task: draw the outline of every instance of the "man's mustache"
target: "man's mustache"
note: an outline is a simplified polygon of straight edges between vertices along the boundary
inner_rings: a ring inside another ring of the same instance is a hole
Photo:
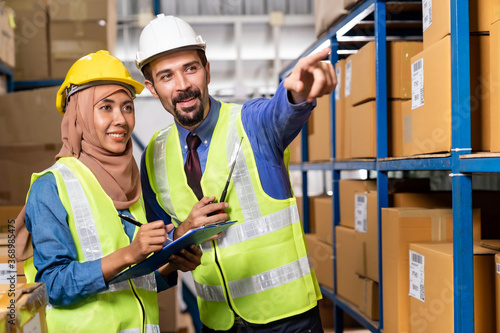
[[[183,91],[185,92],[180,92],[177,96],[173,98],[172,102],[175,104],[183,100],[191,98],[199,98],[201,95],[201,93],[199,89],[192,89],[194,90]]]

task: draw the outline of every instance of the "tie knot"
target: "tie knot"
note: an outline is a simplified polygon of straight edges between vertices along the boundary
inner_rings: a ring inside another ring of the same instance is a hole
[[[197,148],[201,143],[201,139],[196,135],[192,135],[191,133],[187,136],[186,141],[189,150],[196,150]]]

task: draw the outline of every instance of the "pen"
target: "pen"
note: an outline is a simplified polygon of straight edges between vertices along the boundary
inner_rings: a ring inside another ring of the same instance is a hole
[[[141,227],[143,224],[131,217],[127,215],[119,213],[118,216],[126,221],[139,227]],[[167,240],[171,242],[174,241],[169,237],[167,235]]]

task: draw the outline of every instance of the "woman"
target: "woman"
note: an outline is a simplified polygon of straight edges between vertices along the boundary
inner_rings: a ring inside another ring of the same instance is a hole
[[[132,78],[121,62],[106,51],[98,51],[80,59],[71,67],[57,95],[56,108],[64,115],[61,126],[63,147],[56,157],[57,162],[45,171],[33,175],[25,209],[16,222],[19,230],[24,225],[31,236],[32,258],[27,237],[18,236],[17,244],[21,259],[31,258],[24,263],[28,282],[37,281],[46,283],[50,303],[46,312],[49,332],[159,332],[157,292],[176,284],[178,268],[187,272],[200,264],[201,252],[196,246],[173,257],[170,262],[154,273],[117,284],[107,284],[111,279],[127,267],[140,262],[163,247],[172,225],[165,226],[162,220],[147,224],[142,202],[139,172],[132,154],[131,134],[135,126],[134,97],[145,88]],[[120,219],[119,213],[131,216],[144,224],[139,227]]]

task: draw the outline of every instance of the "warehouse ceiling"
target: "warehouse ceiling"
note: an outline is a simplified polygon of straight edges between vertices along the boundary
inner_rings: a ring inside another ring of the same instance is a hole
[[[207,42],[207,57],[211,64],[211,74],[210,93],[217,98],[233,101],[243,101],[253,97],[270,96],[275,90],[278,84],[278,74],[285,65],[299,56],[316,39],[314,21],[314,0],[159,0],[159,12],[178,16],[190,23],[193,27]],[[117,0],[118,28],[118,36],[115,54],[124,61],[134,77],[142,81],[142,77],[133,63],[141,30],[153,17],[154,5],[152,0],[133,1],[129,0]]]

